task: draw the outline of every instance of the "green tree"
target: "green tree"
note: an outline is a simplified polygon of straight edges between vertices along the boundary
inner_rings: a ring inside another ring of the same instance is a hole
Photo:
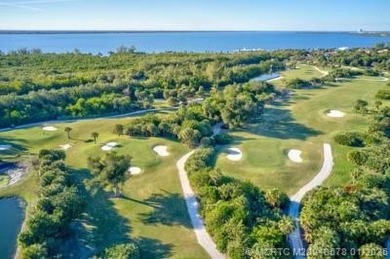
[[[124,132],[124,126],[121,124],[116,124],[114,128],[113,133],[118,135],[120,138],[121,134],[122,136]]]
[[[356,113],[366,114],[368,110],[367,108],[368,104],[366,101],[359,99],[355,101],[353,108]]]
[[[190,147],[194,147],[199,141],[201,137],[201,133],[197,130],[195,130],[191,128],[186,128],[182,130],[181,130],[179,134],[179,139],[188,146]]]
[[[22,258],[36,259],[47,258],[48,258],[48,252],[46,247],[42,244],[34,244],[23,248],[22,253]]]
[[[120,186],[127,180],[129,175],[128,170],[130,166],[131,158],[130,156],[118,155],[114,152],[111,152],[106,154],[105,158],[103,159],[99,157],[88,157],[88,164],[96,178],[95,180],[103,186],[108,186],[114,189],[115,197],[119,197],[121,194],[120,190]]]
[[[97,132],[93,132],[92,131],[91,136],[93,138],[95,145],[97,141],[98,136],[99,138],[99,133]]]
[[[68,134],[67,135],[68,141],[70,138],[70,133],[72,130],[72,128],[70,127],[65,127],[64,131]]]
[[[375,106],[377,111],[379,111],[381,106],[383,103],[381,101],[377,100],[376,102],[375,100]]]
[[[381,259],[385,258],[385,252],[384,248],[374,243],[370,243],[364,245],[359,248],[359,255],[361,259]]]

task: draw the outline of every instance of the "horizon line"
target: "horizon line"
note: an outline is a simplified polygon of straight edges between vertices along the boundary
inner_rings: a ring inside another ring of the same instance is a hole
[[[287,32],[324,33],[333,33],[337,32],[344,33],[389,33],[390,30],[375,31],[371,31],[347,30],[216,30],[212,29],[200,30],[191,29],[185,30],[153,29],[140,30],[122,29],[60,29],[0,29],[0,34],[13,33],[17,34],[30,33],[40,33],[44,34],[59,33],[57,34],[64,33],[160,33],[183,32]]]

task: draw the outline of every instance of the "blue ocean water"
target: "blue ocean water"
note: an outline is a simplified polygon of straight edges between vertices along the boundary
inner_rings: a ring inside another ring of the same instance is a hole
[[[107,52],[116,50],[120,45],[129,46],[135,46],[138,51],[151,52],[179,51],[198,52],[222,52],[233,51],[241,49],[264,49],[268,50],[283,49],[302,49],[325,48],[356,47],[369,47],[383,42],[390,43],[390,37],[370,36],[360,35],[356,33],[336,32],[331,32],[325,33],[317,32],[133,32],[125,33],[83,33],[43,34],[39,33],[35,34],[31,33],[23,34],[10,34],[0,33],[0,50],[4,52],[24,48],[32,49],[38,48],[45,52],[70,52],[77,48],[82,52],[98,54],[97,53],[107,54]]]

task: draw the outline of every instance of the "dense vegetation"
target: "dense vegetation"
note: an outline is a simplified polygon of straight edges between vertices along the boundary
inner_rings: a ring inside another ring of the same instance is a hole
[[[294,229],[294,225],[292,220],[283,214],[283,209],[288,205],[289,201],[287,195],[275,189],[264,192],[249,182],[243,182],[236,179],[225,176],[219,171],[212,168],[212,164],[215,154],[214,148],[198,149],[186,163],[186,169],[189,174],[191,184],[196,191],[200,200],[200,212],[205,221],[206,227],[208,231],[213,237],[219,250],[225,253],[231,258],[264,258],[264,250],[275,248],[287,248],[286,235]]]
[[[383,90],[379,90],[376,95],[376,98],[386,100],[390,100],[390,90],[384,89]]]
[[[373,69],[381,71],[390,71],[390,46],[387,42],[387,44],[379,44],[373,48],[359,48],[351,49],[346,51],[324,50],[317,50],[305,54],[310,55],[308,60],[323,67],[332,66],[346,66],[357,67],[367,69]]]
[[[64,151],[46,150],[39,151],[39,181],[38,198],[26,222],[26,226],[19,235],[18,242],[21,248],[22,258],[49,258],[58,257],[62,255],[61,249],[64,245],[72,232],[71,225],[82,211],[83,203],[83,199],[78,189],[74,184],[69,175],[68,170],[64,163],[65,155]]]
[[[178,139],[192,148],[200,143],[207,145],[213,144],[216,140],[210,138],[212,134],[212,124],[222,122],[230,128],[240,127],[252,118],[257,118],[261,116],[263,112],[265,102],[273,98],[278,94],[274,87],[266,83],[256,82],[239,85],[226,86],[222,91],[212,91],[202,104],[194,104],[181,108],[173,114],[165,117],[149,116],[133,120],[129,125],[123,126],[116,126],[114,132],[121,132],[122,127],[129,136],[154,136],[169,137]]]
[[[314,191],[305,198],[301,216],[301,222],[305,232],[305,237],[309,245],[309,251],[340,251],[335,257],[349,256],[355,259],[360,252],[360,258],[383,258],[383,249],[390,233],[390,142],[389,138],[390,120],[390,107],[384,107],[369,111],[366,103],[362,99],[358,103],[364,102],[366,111],[371,117],[371,122],[367,132],[363,134],[355,132],[341,134],[335,137],[336,142],[343,145],[356,146],[362,146],[363,141],[369,144],[365,148],[355,149],[348,154],[348,159],[355,167],[351,173],[352,180],[348,185],[340,187],[322,187]]]
[[[362,134],[358,132],[347,132],[345,133],[341,133],[335,136],[334,138],[335,142],[341,145],[356,147],[360,147],[364,146],[364,136],[362,136]]]
[[[87,117],[118,113],[123,113],[151,107],[154,99],[166,99],[171,104],[175,105],[192,97],[201,96],[208,93],[212,87],[223,87],[230,84],[247,82],[252,78],[268,71],[271,66],[283,69],[283,61],[288,58],[290,52],[265,52],[218,54],[165,53],[159,54],[146,54],[121,49],[107,56],[84,54],[78,52],[63,54],[43,54],[38,51],[20,50],[0,55],[0,126],[8,126],[51,119]]]

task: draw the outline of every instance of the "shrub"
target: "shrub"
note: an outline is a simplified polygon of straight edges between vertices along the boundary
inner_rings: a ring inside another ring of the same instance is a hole
[[[375,97],[379,99],[388,100],[390,100],[390,90],[380,90],[376,93]]]
[[[309,81],[298,78],[294,78],[296,79],[289,80],[286,84],[287,88],[295,89],[299,89],[312,86],[312,83]]]
[[[200,145],[203,147],[207,147],[212,146],[215,144],[215,140],[213,138],[207,137],[203,137],[200,141]]]
[[[140,254],[139,249],[137,245],[133,243],[128,243],[130,244],[123,244],[115,245],[104,250],[102,257],[108,259],[136,259],[140,258]]]
[[[358,147],[363,147],[364,145],[364,138],[362,134],[358,132],[346,132],[348,133],[343,133],[339,134],[334,137],[335,142],[341,145],[347,146]]]
[[[368,155],[363,151],[357,150],[355,150],[348,153],[347,157],[348,161],[357,165],[361,166],[365,164],[368,158]]]
[[[225,133],[220,133],[214,136],[215,142],[218,145],[223,145],[230,144],[232,141],[232,137],[229,135]]]

